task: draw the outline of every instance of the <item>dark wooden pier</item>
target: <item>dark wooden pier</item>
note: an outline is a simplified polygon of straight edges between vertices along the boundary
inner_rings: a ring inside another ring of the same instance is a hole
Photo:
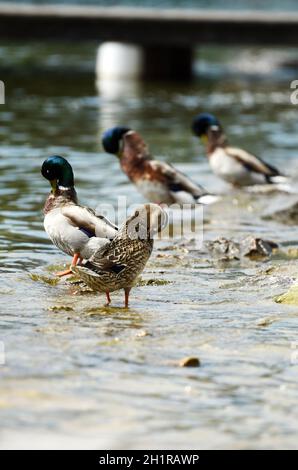
[[[145,64],[153,64],[151,71],[155,69],[157,75],[171,76],[174,70],[186,76],[190,73],[193,47],[209,44],[230,45],[298,46],[298,13],[261,12],[257,11],[222,11],[163,9],[78,6],[30,5],[6,3],[0,3],[0,40],[27,41],[41,40],[46,41],[80,41],[95,40],[99,42],[114,41],[139,45],[144,48]]]

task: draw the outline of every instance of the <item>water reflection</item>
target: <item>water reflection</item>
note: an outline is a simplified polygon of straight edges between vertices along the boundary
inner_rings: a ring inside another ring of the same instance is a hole
[[[107,129],[116,125],[126,120],[126,111],[127,107],[133,107],[133,103],[137,103],[141,100],[142,85],[140,81],[111,79],[107,80],[97,80],[96,85],[100,99],[99,122],[99,128],[101,133]]]

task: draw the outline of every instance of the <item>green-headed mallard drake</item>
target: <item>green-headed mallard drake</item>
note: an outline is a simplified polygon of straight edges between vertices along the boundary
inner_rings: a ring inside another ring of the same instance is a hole
[[[176,203],[181,204],[193,204],[197,203],[208,204],[214,202],[219,199],[218,196],[211,195],[203,188],[192,181],[185,175],[171,165],[167,163],[156,160],[150,155],[148,148],[140,135],[136,132],[126,127],[115,127],[108,130],[103,134],[102,141],[104,150],[119,157],[121,168],[128,177],[137,187],[140,192],[151,202],[159,204],[171,204]]]
[[[51,183],[52,190],[46,200],[44,207],[44,226],[47,233],[53,244],[65,253],[73,257],[72,266],[82,259],[89,259],[94,252],[114,238],[117,232],[117,228],[103,216],[96,216],[93,210],[78,204],[77,195],[74,186],[74,177],[72,167],[66,159],[60,156],[51,156],[44,161],[41,170],[42,175]],[[65,271],[56,273],[60,276],[72,273],[70,269]]]
[[[211,168],[216,175],[235,186],[248,186],[258,184],[284,183],[288,180],[277,169],[255,156],[242,149],[229,146],[221,125],[216,117],[207,113],[202,113],[195,117],[192,124],[192,129],[195,135],[201,138],[205,144],[208,158]]]
[[[78,274],[84,282],[94,290],[105,293],[107,298],[107,306],[111,301],[109,293],[120,289],[124,289],[125,295],[125,307],[128,307],[129,293],[135,283],[137,278],[143,270],[151,254],[153,247],[153,236],[167,226],[168,216],[161,207],[155,204],[147,204],[137,208],[132,215],[126,221],[120,229],[114,239],[96,252],[92,256],[84,265],[72,267],[72,271]]]

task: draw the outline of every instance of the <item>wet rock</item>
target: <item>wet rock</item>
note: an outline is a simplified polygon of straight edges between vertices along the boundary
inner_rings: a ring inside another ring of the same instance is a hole
[[[252,236],[249,236],[241,242],[242,255],[253,259],[263,257],[269,257],[272,253],[273,250],[278,248],[278,246],[275,242],[268,240],[264,240],[260,238],[256,238]]]
[[[276,272],[277,270],[278,272],[279,267],[277,266],[271,266],[260,272],[261,275],[265,275],[269,276]]]
[[[298,201],[291,206],[275,212],[265,217],[264,218],[264,219],[269,220],[275,220],[281,223],[288,225],[298,225]]]
[[[275,298],[275,302],[277,303],[293,305],[298,305],[298,283],[297,283],[290,287],[290,288],[287,292]]]
[[[160,286],[164,285],[171,284],[171,282],[163,279],[149,279],[147,280],[139,279],[137,283],[137,286]]]
[[[240,244],[232,240],[227,239],[223,237],[221,237],[213,241],[206,243],[207,248],[212,255],[219,260],[225,261],[238,260],[240,259]]]
[[[297,259],[298,257],[298,248],[294,247],[292,247],[288,249],[287,254],[288,257],[293,259]]]
[[[231,239],[227,239],[223,237],[217,239],[211,242],[207,242],[206,246],[214,258],[221,261],[226,261],[239,260],[243,257],[248,257],[252,259],[256,259],[270,256],[274,249],[278,248],[278,245],[274,242],[269,240],[265,240],[251,236],[249,236],[238,242]]]
[[[200,367],[200,359],[196,357],[188,357],[181,359],[179,362],[179,366],[182,367]]]

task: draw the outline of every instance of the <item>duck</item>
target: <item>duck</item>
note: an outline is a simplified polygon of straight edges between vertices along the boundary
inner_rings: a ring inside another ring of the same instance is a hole
[[[144,269],[146,264],[150,257],[153,249],[154,236],[165,228],[168,223],[168,216],[164,209],[158,205],[147,203],[136,208],[133,213],[120,228],[113,240],[94,253],[90,259],[81,265],[74,266],[71,268],[74,273],[78,274],[82,281],[94,290],[106,294],[107,303],[104,305],[109,306],[111,302],[110,293],[122,289],[124,290],[125,297],[124,306],[128,309],[130,291],[135,284],[137,279]]]
[[[219,177],[233,186],[238,187],[267,184],[273,184],[286,183],[288,180],[278,169],[262,160],[262,159],[240,148],[233,147],[229,145],[220,122],[214,115],[207,113],[201,113],[194,117],[192,124],[192,130],[194,134],[200,138],[206,147],[206,151],[210,166],[213,172]]]
[[[83,259],[89,259],[94,252],[114,238],[118,231],[117,227],[102,215],[96,215],[92,209],[79,205],[76,190],[74,184],[74,176],[72,166],[63,156],[55,155],[46,159],[43,163],[41,169],[41,175],[50,182],[52,189],[45,202],[43,211],[44,213],[44,227],[47,234],[54,245],[67,255],[72,256],[71,266],[81,263]],[[61,277],[72,273],[71,268],[64,271],[57,272],[56,275]]]
[[[102,138],[102,143],[104,150],[108,153],[116,155],[119,159],[120,165],[122,170],[135,185],[141,194],[150,202],[158,204],[194,204],[198,203],[203,204],[210,204],[217,201],[220,197],[208,193],[203,187],[195,183],[184,174],[168,163],[156,160],[151,155],[148,147],[139,133],[127,127],[119,126],[108,129],[104,132]]]

